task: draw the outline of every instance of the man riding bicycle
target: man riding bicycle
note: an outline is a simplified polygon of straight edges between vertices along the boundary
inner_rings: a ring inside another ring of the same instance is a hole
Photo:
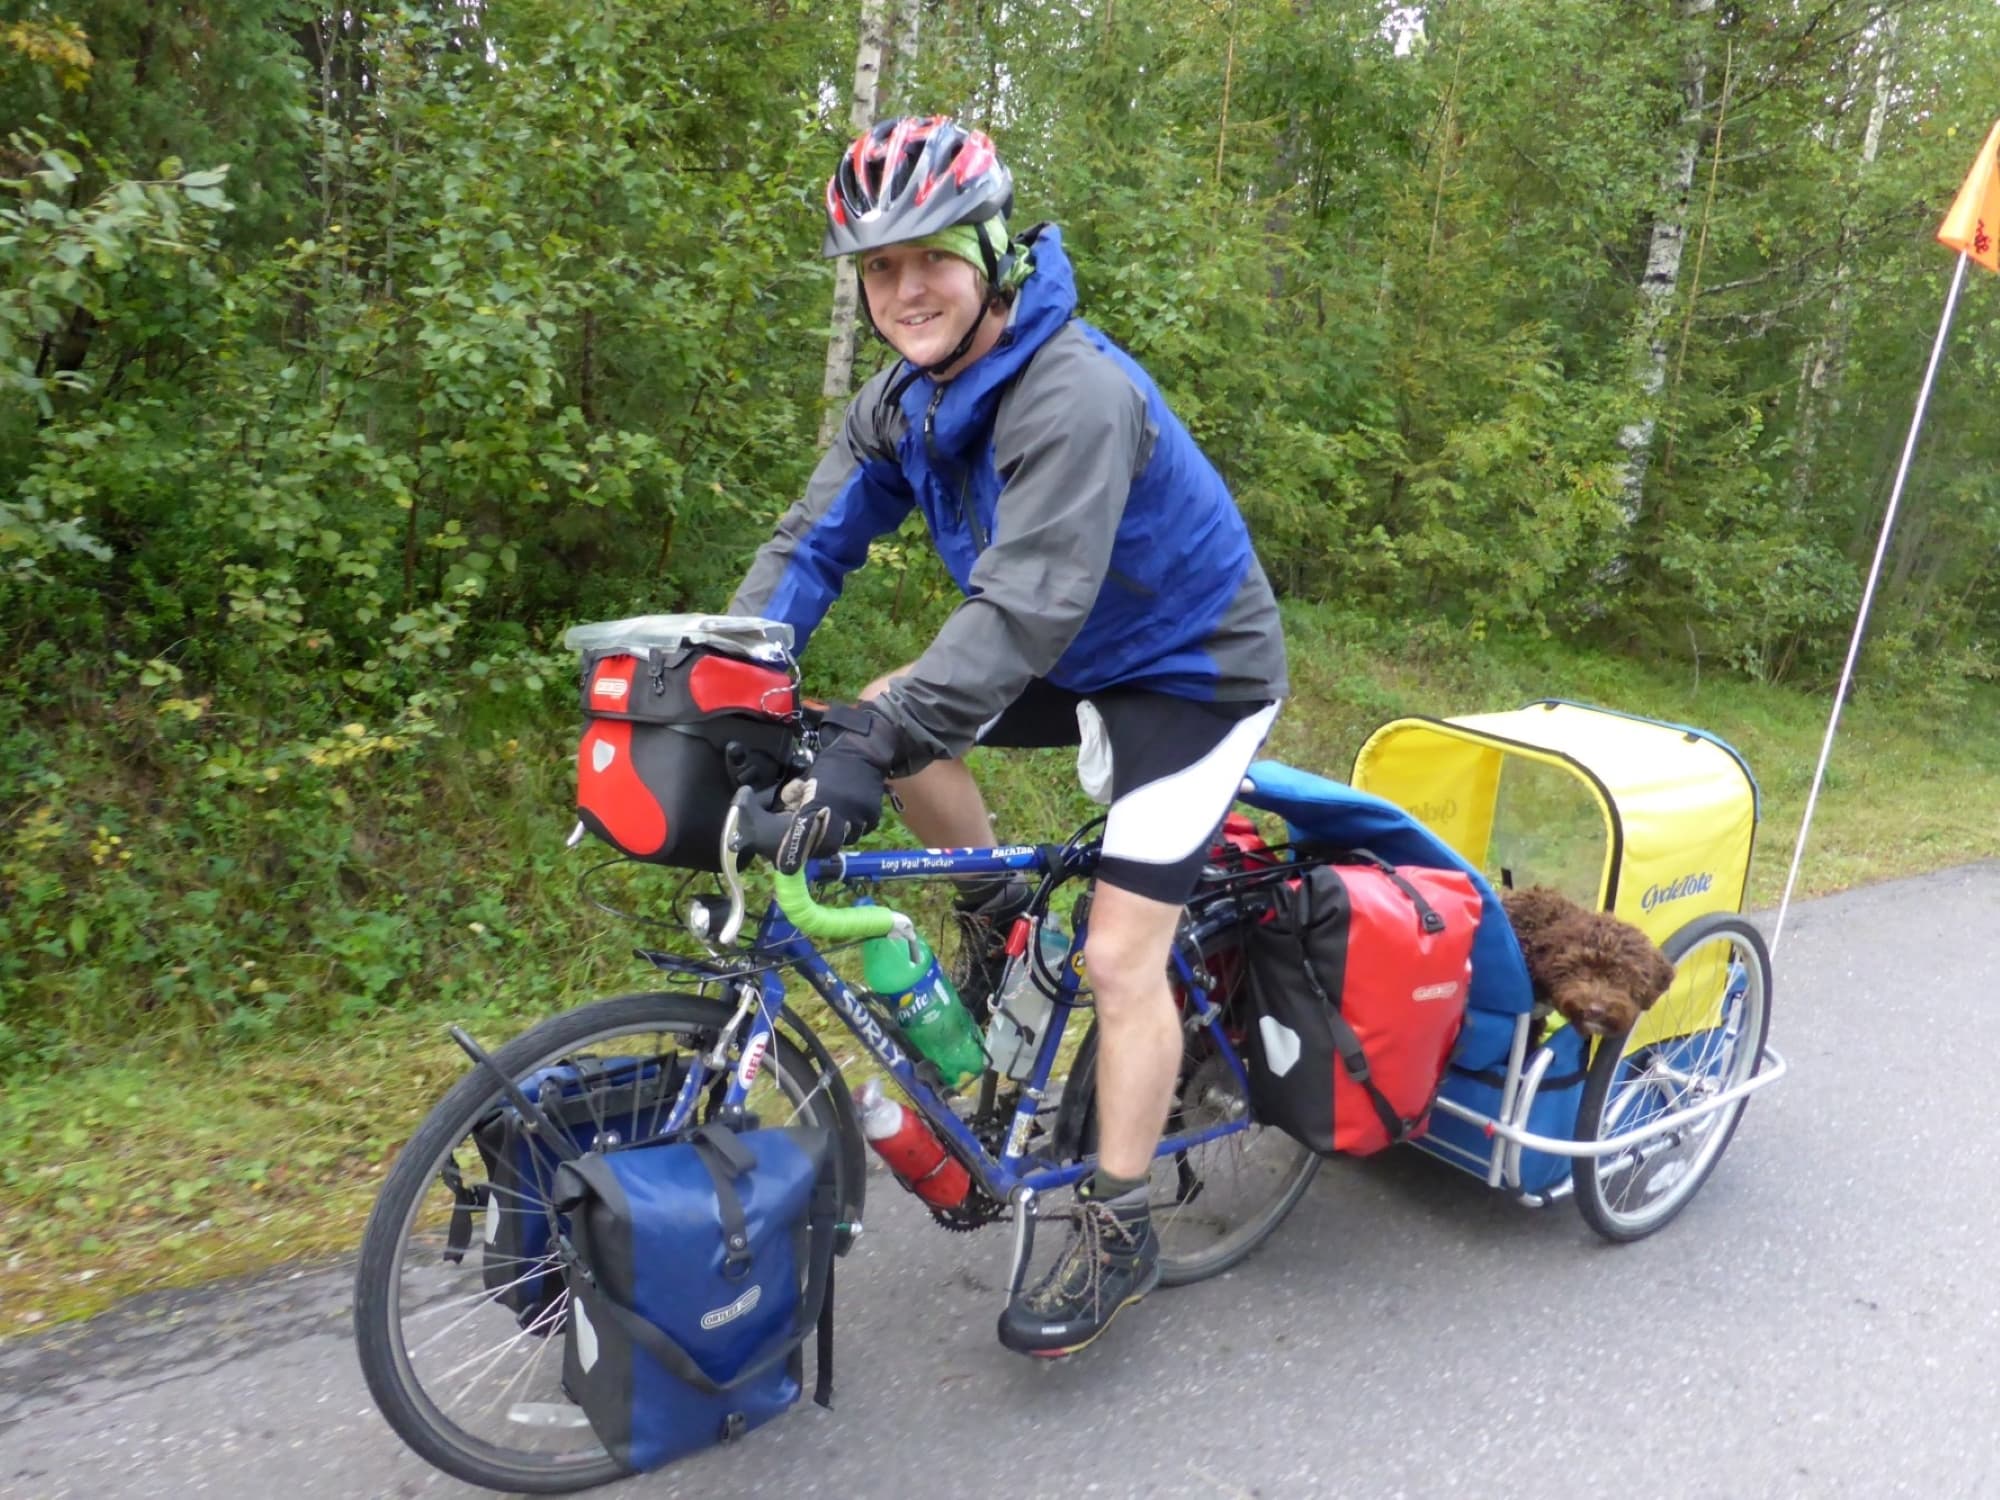
[[[1099,1155],[1069,1241],[1048,1273],[1002,1312],[999,1338],[1018,1351],[1056,1356],[1079,1349],[1159,1281],[1147,1180],[1177,1082],[1183,1033],[1167,977],[1176,925],[1214,835],[1288,688],[1277,604],[1228,489],[1138,364],[1077,315],[1074,278],[1054,226],[1011,237],[1012,178],[985,135],[938,116],[879,122],[847,149],[826,188],[824,256],[856,255],[865,316],[901,359],[864,384],[805,492],[758,554],[729,611],[788,622],[803,644],[876,539],[919,507],[940,555],[966,597],[917,660],[871,683],[858,704],[833,708],[800,813],[824,818],[823,853],[874,829],[889,786],[912,833],[933,847],[988,846],[995,837],[980,791],[960,758],[970,747],[1086,746],[1086,763],[1108,751],[1107,820],[1084,956],[1098,1016]],[[976,944],[967,1002],[983,1007],[1008,925],[1029,896],[1020,881],[997,880],[959,896]]]

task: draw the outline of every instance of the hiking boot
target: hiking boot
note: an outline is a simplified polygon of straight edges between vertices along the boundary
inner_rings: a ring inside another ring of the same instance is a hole
[[[998,1335],[1002,1345],[1018,1352],[1052,1359],[1071,1354],[1090,1344],[1124,1308],[1140,1300],[1159,1283],[1159,1245],[1143,1189],[1107,1202],[1088,1198],[1087,1189],[1079,1192],[1078,1210],[1069,1241],[1042,1280],[1012,1301],[999,1318]]]
[[[970,890],[960,896],[953,912],[959,927],[959,949],[952,976],[959,998],[981,1027],[991,1019],[991,1001],[1007,963],[1006,944],[1014,921],[1027,910],[1033,899],[1033,885],[1025,879],[1013,875],[992,888]]]

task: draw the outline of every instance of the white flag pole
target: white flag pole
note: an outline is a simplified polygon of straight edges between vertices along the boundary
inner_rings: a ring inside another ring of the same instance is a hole
[[[1843,704],[1846,699],[1865,631],[1865,626],[1897,514],[1899,503],[1969,256],[1961,250],[1892,490],[1814,775],[1770,945],[1772,955],[1777,951]]]

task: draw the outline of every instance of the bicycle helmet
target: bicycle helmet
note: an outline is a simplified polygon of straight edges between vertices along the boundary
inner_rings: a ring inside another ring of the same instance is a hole
[[[842,157],[826,188],[827,225],[821,256],[831,258],[919,239],[944,229],[1005,216],[1012,207],[1012,178],[985,133],[964,128],[945,116],[909,117],[880,121],[856,139]],[[985,255],[989,282],[998,281],[998,267],[990,248]]]
[[[986,279],[988,308],[1005,303],[1031,264],[1011,247],[1004,220],[1012,205],[1012,178],[989,137],[940,115],[880,121],[850,144],[827,184],[825,202],[827,224],[821,256],[831,258],[913,241],[932,242],[956,255],[974,249]],[[953,366],[972,346],[981,323],[976,319],[949,355],[925,367],[912,367],[910,380],[919,372],[936,376]],[[863,287],[860,308],[871,329],[880,335]],[[974,232],[961,236],[947,232],[963,228]]]

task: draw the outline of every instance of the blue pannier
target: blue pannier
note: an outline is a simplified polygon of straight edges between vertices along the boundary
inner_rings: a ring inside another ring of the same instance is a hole
[[[569,1226],[564,1384],[609,1452],[630,1470],[647,1471],[754,1428],[788,1410],[801,1396],[803,1341],[818,1330],[816,1401],[830,1405],[832,1258],[839,1207],[832,1133],[815,1129],[756,1129],[741,1134],[706,1125],[687,1140],[587,1155],[559,1168],[555,1199]]]
[[[476,1215],[480,1226],[483,1283],[495,1300],[515,1312],[522,1326],[540,1335],[558,1330],[549,1310],[563,1287],[556,1243],[558,1226],[548,1196],[561,1155],[553,1145],[536,1139],[512,1104],[504,1102],[474,1126],[473,1137],[486,1170],[487,1181],[473,1189],[453,1184],[459,1203],[452,1234],[453,1248],[462,1253],[470,1239],[471,1221]],[[642,1142],[659,1134],[671,1117],[686,1071],[683,1059],[621,1058],[559,1064],[522,1078],[519,1088],[567,1138],[575,1154]]]

